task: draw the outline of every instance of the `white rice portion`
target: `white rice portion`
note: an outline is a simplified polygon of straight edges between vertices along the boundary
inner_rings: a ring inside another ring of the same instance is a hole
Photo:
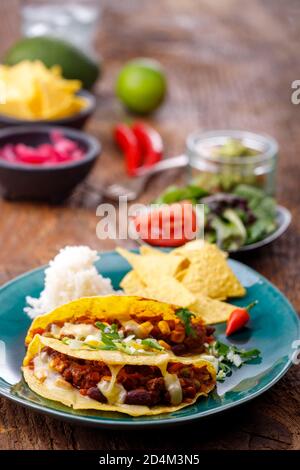
[[[98,253],[87,246],[65,246],[55,257],[49,264],[49,266],[45,271],[45,286],[39,298],[26,297],[26,301],[28,306],[23,309],[29,317],[33,319],[37,316],[45,314],[66,303],[83,297],[114,294],[119,293],[113,290],[110,278],[105,278],[99,274],[94,265],[99,258]]]

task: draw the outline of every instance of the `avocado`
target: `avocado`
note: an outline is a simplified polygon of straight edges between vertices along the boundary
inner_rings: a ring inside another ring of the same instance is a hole
[[[20,40],[7,51],[3,62],[7,65],[14,65],[19,62],[25,60],[40,60],[48,67],[55,65],[61,65],[63,76],[68,79],[80,79],[84,89],[90,89],[97,79],[100,73],[100,66],[92,59],[83,52],[71,44],[63,40],[47,36],[38,36],[30,38],[24,38]]]

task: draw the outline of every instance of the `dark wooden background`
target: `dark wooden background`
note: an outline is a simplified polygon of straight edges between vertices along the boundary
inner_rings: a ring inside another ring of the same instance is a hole
[[[98,31],[97,49],[104,59],[104,75],[97,88],[98,108],[87,129],[103,142],[103,154],[89,180],[90,185],[100,190],[102,180],[109,176],[123,177],[123,162],[112,144],[111,131],[113,124],[124,117],[124,113],[114,97],[113,86],[118,69],[127,59],[138,56],[148,56],[158,58],[168,71],[169,91],[167,102],[151,119],[152,124],[160,131],[165,141],[167,154],[171,155],[183,151],[186,133],[198,128],[241,128],[268,133],[278,139],[281,148],[278,184],[278,200],[293,212],[293,222],[291,228],[283,238],[266,249],[247,255],[243,260],[268,278],[285,293],[298,310],[300,305],[299,282],[300,263],[299,258],[300,234],[299,210],[300,166],[300,134],[299,130],[300,106],[291,105],[291,81],[300,78],[300,6],[298,0],[253,0],[249,2],[234,0],[126,0],[108,2]],[[22,408],[4,399],[0,399],[0,449],[182,449],[189,447],[196,449],[300,449],[300,367],[294,366],[280,382],[262,396],[235,410],[211,419],[172,429],[168,433],[164,430],[129,432],[88,429],[63,423]],[[98,200],[84,185],[67,203],[60,207],[0,201],[0,284],[23,272],[46,262],[65,244],[87,244],[99,250],[113,249],[116,243],[97,241],[95,230],[97,221],[95,210]],[[19,35],[19,3],[15,0],[2,0],[0,4],[0,52],[4,51]],[[167,185],[179,179],[179,172],[173,171],[154,179],[143,196],[142,201],[148,201]]]

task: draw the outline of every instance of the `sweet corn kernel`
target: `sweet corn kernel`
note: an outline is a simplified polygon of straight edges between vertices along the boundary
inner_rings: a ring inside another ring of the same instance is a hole
[[[171,340],[176,343],[180,343],[183,342],[185,336],[185,332],[183,331],[178,331],[174,330],[171,334]]]
[[[49,363],[49,367],[56,370],[58,372],[63,372],[63,371],[65,367],[65,363],[56,358],[52,359],[51,359]]]
[[[163,340],[159,340],[158,343],[164,348],[168,350],[172,349],[171,348],[171,346]]]
[[[158,326],[162,334],[166,335],[170,334],[170,328],[167,322],[163,320],[158,323]]]
[[[140,338],[147,338],[151,332],[153,328],[153,325],[148,321],[146,321],[139,325],[138,330],[138,335],[136,335]]]

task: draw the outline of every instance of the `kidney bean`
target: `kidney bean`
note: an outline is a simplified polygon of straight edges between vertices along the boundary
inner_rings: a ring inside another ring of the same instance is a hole
[[[125,403],[131,405],[135,405],[152,406],[153,404],[153,398],[151,392],[141,388],[142,389],[137,389],[129,391],[126,396]]]
[[[92,387],[87,390],[87,394],[90,398],[103,403],[107,402],[107,400],[97,387]]]
[[[172,348],[171,348],[174,354],[178,356],[183,355],[187,350],[186,345],[182,343],[174,345]]]
[[[214,331],[215,333],[215,328],[211,326],[207,326],[206,329],[206,335],[207,337],[213,335]]]

